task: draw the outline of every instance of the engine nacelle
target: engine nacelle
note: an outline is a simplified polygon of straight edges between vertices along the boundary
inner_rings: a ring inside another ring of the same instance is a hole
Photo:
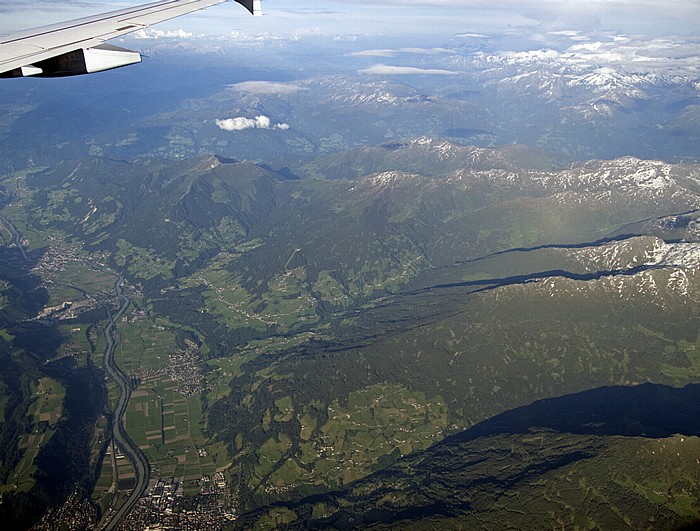
[[[17,76],[48,77],[61,77],[93,73],[112,69],[138,63],[142,60],[139,53],[107,44],[103,44],[92,48],[80,49],[55,57],[41,61],[29,66],[18,69],[11,73]]]

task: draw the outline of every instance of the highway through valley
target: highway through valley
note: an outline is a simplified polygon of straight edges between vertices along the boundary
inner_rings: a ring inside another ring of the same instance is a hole
[[[116,323],[127,309],[131,301],[124,293],[122,285],[124,280],[121,276],[115,284],[115,290],[121,303],[119,309],[115,315],[110,315],[110,321],[104,332],[104,336],[107,343],[103,358],[103,366],[108,375],[117,383],[120,390],[120,395],[112,416],[112,435],[117,445],[128,459],[132,462],[135,472],[135,483],[132,493],[124,504],[115,513],[107,515],[107,517],[102,529],[111,530],[116,529],[120,522],[126,517],[146,491],[150,475],[149,465],[147,459],[141,450],[129,437],[124,428],[123,419],[130,396],[131,388],[129,381],[116,363],[114,357],[117,342],[116,337]]]
[[[135,483],[132,493],[123,505],[115,511],[111,510],[103,517],[102,529],[111,530],[116,529],[127,516],[146,491],[150,476],[150,471],[148,461],[141,449],[131,440],[125,430],[123,421],[131,391],[131,387],[128,379],[117,365],[114,358],[117,343],[116,334],[117,322],[126,311],[131,303],[130,299],[124,294],[123,285],[124,279],[120,276],[116,282],[114,288],[120,302],[119,309],[115,315],[109,314],[109,322],[104,331],[106,346],[103,356],[103,367],[108,376],[116,382],[121,392],[111,419],[111,429],[113,440],[125,455],[133,464],[135,472]],[[0,223],[10,235],[10,242],[16,246],[25,261],[31,261],[22,243],[22,236],[11,221],[0,215]]]
[[[11,238],[11,243],[15,245],[19,250],[22,256],[25,261],[30,261],[30,260],[22,244],[21,239],[22,239],[20,234],[15,227],[9,220],[2,216],[0,216],[0,222],[6,229],[9,233]]]

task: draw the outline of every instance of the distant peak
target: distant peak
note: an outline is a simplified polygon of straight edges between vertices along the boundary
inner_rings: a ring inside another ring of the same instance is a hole
[[[386,171],[370,175],[368,178],[370,183],[374,186],[385,187],[401,182],[406,182],[417,175],[401,171]]]
[[[238,163],[241,162],[237,159],[225,157],[218,155],[214,155],[213,158],[214,158],[221,164],[231,164]]]

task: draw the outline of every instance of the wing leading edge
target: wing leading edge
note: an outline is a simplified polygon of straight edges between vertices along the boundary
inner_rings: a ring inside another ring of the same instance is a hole
[[[162,0],[156,2],[56,24],[0,36],[0,77],[20,77],[24,76],[55,77],[92,73],[141,62],[141,54],[104,43],[109,40],[163,21],[222,3],[227,0]],[[255,16],[261,15],[261,0],[235,0]]]

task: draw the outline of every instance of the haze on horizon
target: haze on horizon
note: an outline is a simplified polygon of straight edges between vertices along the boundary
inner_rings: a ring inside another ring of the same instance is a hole
[[[377,0],[373,1],[311,0],[291,3],[281,0],[264,0],[263,7],[266,17],[260,22],[242,17],[239,9],[231,4],[215,7],[193,15],[158,25],[163,32],[181,30],[210,37],[225,35],[233,31],[256,32],[283,35],[312,33],[326,35],[361,34],[409,35],[424,34],[449,34],[467,32],[498,32],[516,28],[526,29],[534,32],[568,30],[584,32],[607,31],[650,36],[668,35],[695,36],[700,13],[700,0],[665,1],[635,0],[595,0],[591,1],[543,0],[528,1],[506,0],[495,3],[484,0]],[[87,0],[81,2],[12,0],[0,0],[3,32],[13,31],[145,3],[141,1]]]

